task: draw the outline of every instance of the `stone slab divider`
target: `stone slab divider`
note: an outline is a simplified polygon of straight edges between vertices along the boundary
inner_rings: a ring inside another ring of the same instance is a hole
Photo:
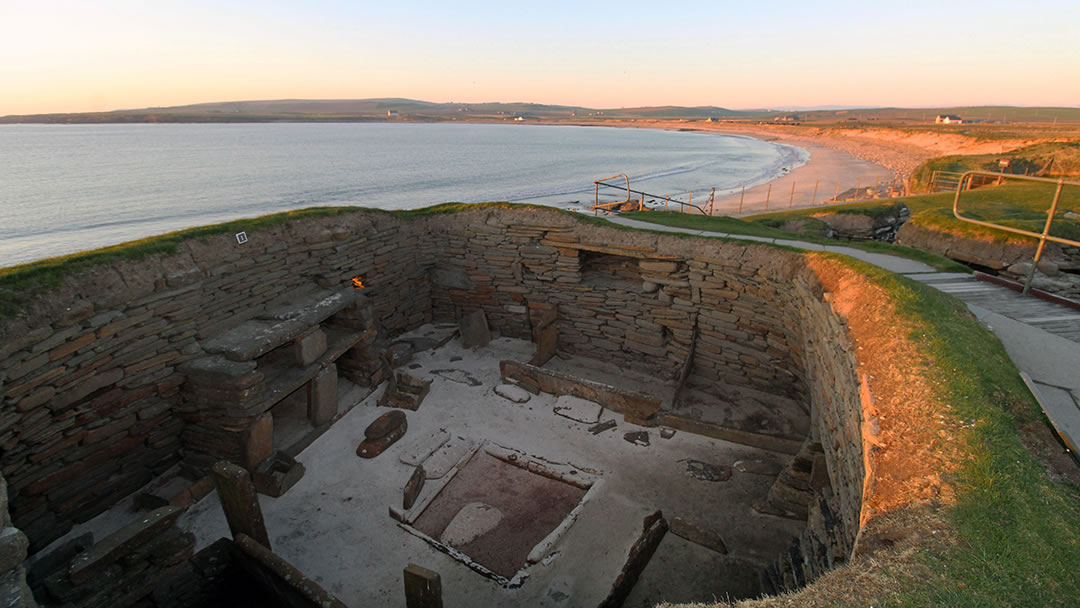
[[[660,410],[661,404],[660,400],[646,395],[595,382],[552,370],[548,370],[525,363],[504,359],[500,364],[500,371],[503,378],[520,383],[530,383],[544,392],[556,395],[570,395],[599,403],[604,407],[636,420],[645,420]]]

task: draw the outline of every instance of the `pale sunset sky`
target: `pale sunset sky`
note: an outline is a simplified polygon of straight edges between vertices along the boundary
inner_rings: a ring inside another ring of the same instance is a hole
[[[1080,3],[1074,1],[880,2],[565,2],[257,1],[1,0],[0,5],[0,115],[92,111],[250,99],[346,99],[400,97],[446,102],[520,101],[600,107],[655,105],[712,105],[735,108],[841,105],[921,107],[955,105],[1080,105]]]

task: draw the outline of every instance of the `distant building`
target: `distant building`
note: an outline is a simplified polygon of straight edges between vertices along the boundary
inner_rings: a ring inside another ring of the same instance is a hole
[[[527,119],[523,116],[518,115],[520,116],[515,116],[513,120],[515,121],[522,122],[526,120]]]
[[[963,124],[963,119],[956,115],[937,115],[935,121],[936,124]]]
[[[387,113],[388,118],[395,118],[399,116],[399,115],[398,111],[394,110],[388,110]]]
[[[800,121],[800,116],[796,114],[790,114],[782,116],[778,116],[773,119],[775,122],[796,123]]]

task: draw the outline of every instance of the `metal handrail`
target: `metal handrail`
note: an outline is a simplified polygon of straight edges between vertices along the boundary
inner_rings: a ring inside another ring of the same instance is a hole
[[[689,191],[690,201],[684,202],[670,197],[652,194],[639,190],[630,189],[628,177],[624,174],[620,174],[598,180],[594,180],[595,194],[593,209],[596,215],[598,210],[602,209],[606,211],[610,208],[618,207],[631,202],[630,194],[638,194],[642,197],[639,210],[645,211],[645,197],[651,197],[657,200],[661,199],[665,200],[665,212],[669,203],[673,202],[679,204],[681,208],[689,207],[697,210],[704,215],[712,215],[711,210],[707,212],[703,207],[692,203],[693,191]],[[627,198],[622,201],[603,203],[598,203],[598,195],[600,186],[627,191]],[[606,183],[606,181],[622,176],[626,181],[626,187],[621,187]],[[714,193],[710,198],[710,203],[713,199]],[[715,187],[712,192],[715,193]]]
[[[625,204],[630,202],[630,194],[629,179],[626,174],[619,174],[597,180],[594,180],[594,186],[595,190],[593,211],[594,209],[594,215],[598,215],[598,209],[611,207]],[[600,204],[598,199],[600,183],[618,177],[623,177],[626,183],[626,199],[622,201]]]
[[[1039,239],[1039,243],[1022,292],[1025,296],[1029,292],[1037,265],[1040,260],[1047,241],[1051,241],[1080,248],[1080,242],[1060,237],[1053,236],[1049,234],[1060,199],[1064,185],[1080,187],[1080,182],[1068,181],[1061,178],[1057,179],[1018,175],[976,170],[964,172],[958,183],[953,208],[954,217],[963,221],[986,227],[1023,235]],[[1056,184],[1057,188],[1052,202],[1047,214],[1047,219],[1042,233],[1035,232],[962,216],[959,209],[960,198],[963,191],[965,182],[976,175],[988,176],[1003,179],[1011,179]]]

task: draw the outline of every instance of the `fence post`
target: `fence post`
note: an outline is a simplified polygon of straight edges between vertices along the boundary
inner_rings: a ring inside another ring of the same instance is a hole
[[[768,186],[767,197],[765,203],[765,210],[768,210],[770,198],[771,198],[771,191],[772,183],[770,182]]]
[[[838,198],[840,183],[840,179],[837,180],[836,190],[833,197],[832,202],[837,202]]]
[[[792,208],[793,204],[793,199],[795,190],[796,182],[793,181],[792,186],[789,202],[789,209]]]
[[[814,203],[815,204],[818,187],[820,180],[816,180],[810,203],[811,207]]]
[[[746,190],[745,183],[742,187],[742,191],[740,197],[739,210],[739,214],[741,214],[743,209],[743,204],[745,193],[745,188]]]

